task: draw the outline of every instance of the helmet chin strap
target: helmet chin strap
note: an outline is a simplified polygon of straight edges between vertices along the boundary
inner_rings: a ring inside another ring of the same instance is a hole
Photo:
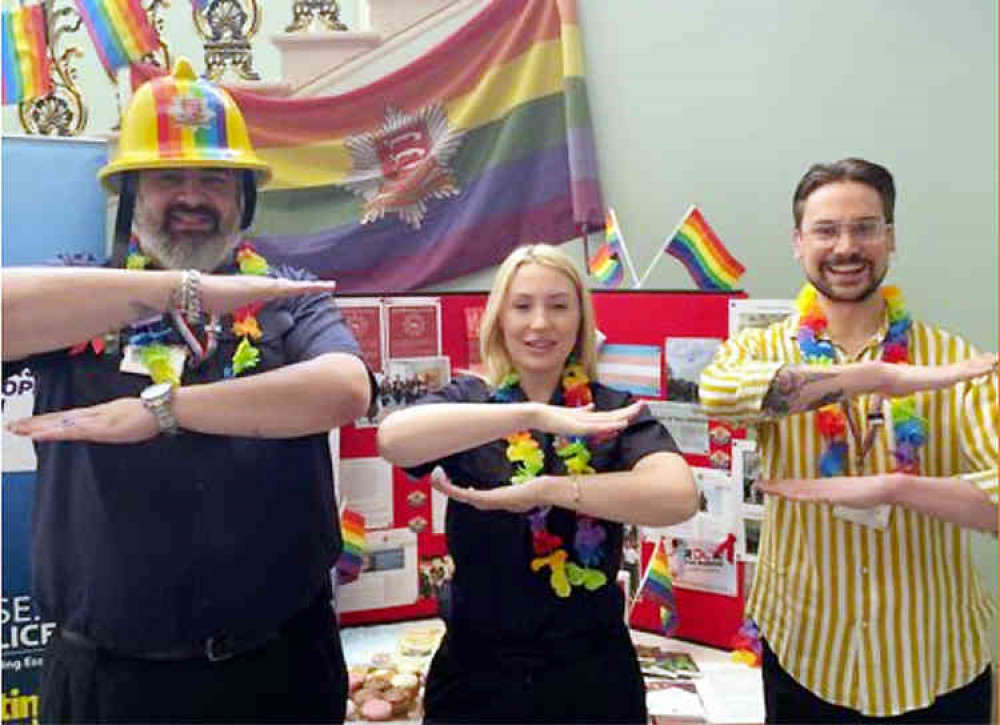
[[[257,198],[257,187],[255,175],[253,171],[245,170],[242,173],[243,199],[243,206],[240,227],[241,231],[244,231],[250,227],[254,217]]]
[[[134,173],[127,172],[122,174],[120,183],[119,196],[111,254],[111,263],[114,268],[120,268],[124,266],[128,250],[128,244],[131,237],[136,197],[136,178]]]

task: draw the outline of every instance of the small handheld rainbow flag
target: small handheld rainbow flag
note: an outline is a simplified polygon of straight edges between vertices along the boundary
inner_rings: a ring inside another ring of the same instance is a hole
[[[667,244],[664,251],[677,259],[686,267],[700,289],[713,290],[733,290],[745,271],[745,267],[732,256],[696,207],[692,206]]]
[[[37,4],[2,12],[2,105],[15,104],[45,96],[52,91],[51,63],[48,52],[45,10],[42,4]]]
[[[673,588],[673,581],[669,563],[664,547],[663,540],[659,539],[656,544],[648,565],[644,585],[641,590],[641,595],[664,606],[673,607],[675,603]]]
[[[356,580],[361,572],[365,547],[365,519],[363,515],[345,507],[341,514],[341,533],[343,544],[342,551],[336,563],[338,584],[345,584]]]
[[[598,249],[588,262],[589,273],[597,279],[603,287],[616,288],[620,286],[624,278],[624,271],[621,252],[621,247],[623,240],[613,210],[609,208],[605,216],[605,237]]]
[[[662,630],[668,637],[675,633],[679,624],[673,587],[673,579],[668,557],[666,553],[663,538],[657,541],[647,567],[639,595],[658,604],[660,608],[660,617]]]
[[[75,0],[77,9],[87,27],[104,68],[110,75],[114,75],[115,70],[139,61],[145,55],[160,47],[160,41],[139,0]]]
[[[620,287],[624,279],[625,265],[629,268],[634,282],[638,282],[630,260],[624,238],[615,213],[613,209],[609,207],[605,215],[605,238],[595,253],[588,261],[588,272],[597,279],[602,286],[608,288],[615,288]]]

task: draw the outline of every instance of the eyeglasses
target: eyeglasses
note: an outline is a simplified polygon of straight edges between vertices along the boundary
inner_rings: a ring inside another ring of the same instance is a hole
[[[831,245],[840,239],[841,235],[845,232],[854,240],[861,243],[871,242],[881,238],[892,225],[881,219],[863,219],[849,222],[822,222],[818,223],[807,230],[803,230],[802,234],[818,244]]]

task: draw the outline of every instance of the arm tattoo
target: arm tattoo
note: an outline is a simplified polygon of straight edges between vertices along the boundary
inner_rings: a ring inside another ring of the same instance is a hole
[[[816,390],[817,384],[835,378],[839,373],[806,371],[801,366],[785,366],[779,370],[763,399],[763,409],[771,414],[786,415],[819,408],[843,399],[845,393],[841,387],[821,393]]]

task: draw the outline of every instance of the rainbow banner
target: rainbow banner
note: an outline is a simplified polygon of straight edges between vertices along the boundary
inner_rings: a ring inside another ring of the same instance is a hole
[[[355,580],[360,576],[365,548],[365,519],[363,515],[345,507],[341,515],[341,533],[343,545],[341,553],[336,563],[337,578],[338,584],[345,584]]]
[[[700,289],[729,291],[735,289],[746,268],[732,256],[712,229],[697,208],[692,206],[665,247],[664,251],[678,260],[685,266]]]
[[[117,69],[137,62],[160,46],[160,40],[142,7],[140,0],[75,0],[77,9],[88,30],[102,64],[109,75],[113,75]]]
[[[256,151],[273,166],[274,180],[259,200],[255,246],[271,261],[305,268],[322,278],[338,280],[338,290],[347,293],[406,292],[449,280],[497,264],[519,245],[535,242],[560,243],[604,227],[604,205],[599,184],[575,0],[495,0],[448,37],[411,62],[365,86],[337,96],[274,98],[233,88],[231,94],[244,113]],[[145,65],[133,70],[133,82],[160,70]]]
[[[42,4],[17,8],[2,13],[2,105],[16,104],[45,96],[52,91],[51,63],[48,52],[45,10]]]
[[[606,288],[618,288],[624,280],[623,250],[624,242],[614,211],[609,207],[605,217],[605,236],[603,242],[588,262],[588,271]]]

